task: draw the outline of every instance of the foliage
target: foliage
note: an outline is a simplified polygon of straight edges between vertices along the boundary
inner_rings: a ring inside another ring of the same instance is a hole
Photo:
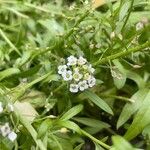
[[[0,129],[0,150],[25,150],[29,149],[36,150],[71,150],[90,149],[101,150],[105,149],[118,150],[150,149],[150,121],[149,117],[150,111],[150,35],[150,26],[149,22],[150,18],[150,0],[111,0],[95,2],[77,0],[72,1],[62,0],[0,0],[0,103],[0,128],[7,122],[8,122],[12,130],[17,134],[17,138],[14,142],[3,136]],[[64,64],[65,59],[72,55],[78,57],[83,56],[95,69],[94,77],[96,78],[96,85],[90,89],[76,93],[71,93],[68,89],[68,83],[64,81],[58,73],[58,66]],[[8,107],[10,104],[15,108],[12,112]]]

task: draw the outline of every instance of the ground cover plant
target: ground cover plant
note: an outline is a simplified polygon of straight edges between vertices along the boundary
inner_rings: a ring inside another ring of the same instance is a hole
[[[0,0],[0,150],[103,150],[107,149],[114,150],[137,150],[139,149],[150,150],[150,35],[150,0],[97,0],[93,1],[69,0]]]

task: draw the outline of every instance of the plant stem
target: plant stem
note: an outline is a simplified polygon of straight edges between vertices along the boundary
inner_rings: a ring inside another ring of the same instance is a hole
[[[135,101],[129,98],[121,96],[113,95],[103,95],[101,96],[108,97],[118,99],[129,102],[134,103]]]
[[[2,30],[1,28],[0,30],[0,34],[3,38],[8,44],[11,48],[17,52],[20,57],[21,55],[21,53],[19,51],[14,45],[8,38]]]
[[[112,148],[110,146],[97,139],[85,131],[81,129],[82,134],[88,137],[93,141],[99,144],[105,148],[108,149]]]
[[[25,90],[29,88],[35,84],[43,80],[48,77],[51,73],[48,73],[38,78],[24,86],[24,88]]]
[[[132,0],[131,3],[130,9],[125,21],[121,30],[122,32],[125,27],[129,18],[132,11],[133,6],[134,2],[134,0]]]
[[[134,48],[129,49],[125,51],[120,52],[109,56],[105,58],[103,58],[94,63],[93,62],[93,66],[100,65],[98,64],[103,64],[110,61],[111,60],[113,60],[117,58],[124,57],[129,54],[133,52],[136,52],[144,49],[145,48],[150,46],[150,41],[148,41],[142,45],[140,45]]]

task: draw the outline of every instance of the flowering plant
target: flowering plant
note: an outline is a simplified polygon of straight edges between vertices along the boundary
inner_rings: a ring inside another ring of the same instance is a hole
[[[0,119],[0,135],[2,135],[5,139],[5,137],[9,139],[10,141],[14,142],[16,140],[17,136],[17,134],[13,131],[12,131],[8,122],[2,123]],[[4,108],[4,106],[2,102],[0,100],[0,116],[4,113],[9,112],[7,113],[11,113],[15,110],[14,109],[13,105],[8,103]],[[1,116],[0,118],[1,120]]]
[[[87,61],[87,60],[81,56],[78,58],[77,58],[73,56],[69,56],[67,59],[67,64],[58,66],[58,72],[62,77],[64,81],[68,81],[70,85],[69,84],[70,88],[69,87],[70,92],[77,93],[80,89],[80,91],[84,91],[84,90],[94,86],[96,82],[96,80],[93,75],[93,74],[95,70],[90,63],[89,65]]]
[[[141,149],[150,150],[150,44],[150,0],[46,0],[0,0],[0,150],[133,150]]]

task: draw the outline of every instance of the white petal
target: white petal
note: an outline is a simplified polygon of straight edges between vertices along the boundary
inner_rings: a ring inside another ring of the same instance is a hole
[[[8,135],[9,140],[13,141],[12,142],[17,138],[17,134],[16,133],[12,131],[12,133],[11,131]]]
[[[12,104],[8,104],[8,106],[7,106],[9,111],[12,112],[14,111],[14,108]]]
[[[10,128],[8,123],[5,123],[5,125],[3,125],[0,129],[2,136],[4,136],[4,137],[8,135],[10,132]]]
[[[70,92],[75,93],[79,92],[78,91],[78,85],[76,84],[70,84]]]
[[[0,106],[0,113],[4,112],[3,111],[3,108],[1,104]]]

